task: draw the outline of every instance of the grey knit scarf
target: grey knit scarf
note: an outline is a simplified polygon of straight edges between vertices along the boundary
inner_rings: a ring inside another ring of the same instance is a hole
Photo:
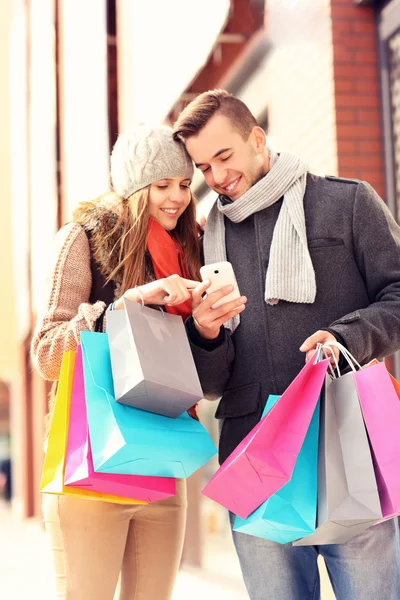
[[[316,295],[316,287],[315,274],[308,248],[303,200],[306,186],[307,167],[299,158],[284,152],[279,155],[269,148],[270,158],[270,171],[237,200],[228,203],[220,196],[213,206],[208,217],[204,238],[204,255],[206,264],[227,260],[224,216],[238,224],[255,213],[270,207],[283,196],[283,203],[274,230],[270,251],[269,264],[266,275],[265,294],[266,303],[273,305],[281,300],[298,303],[313,303]],[[233,332],[240,323],[239,314],[224,325]]]

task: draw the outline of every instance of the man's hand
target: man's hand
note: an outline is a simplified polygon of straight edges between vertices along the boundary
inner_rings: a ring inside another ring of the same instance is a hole
[[[306,362],[308,362],[314,353],[318,344],[324,344],[328,342],[337,341],[334,335],[327,331],[323,330],[319,330],[311,336],[304,341],[300,348],[300,352],[306,352]],[[326,352],[334,355],[335,357],[331,356],[331,362],[332,366],[336,367],[336,364],[339,362],[340,352],[338,348],[334,346],[329,346],[331,347],[325,349]]]
[[[211,281],[205,281],[194,289],[192,293],[192,312],[195,326],[199,334],[205,339],[211,340],[217,338],[219,334],[221,326],[230,319],[244,310],[247,297],[243,296],[236,300],[231,301],[215,309],[212,308],[216,302],[233,291],[233,286],[227,286],[209,295],[203,301],[203,296],[206,291],[211,285]]]

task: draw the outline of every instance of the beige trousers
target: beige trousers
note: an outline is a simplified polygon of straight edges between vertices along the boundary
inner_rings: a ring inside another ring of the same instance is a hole
[[[59,599],[74,600],[113,600],[119,577],[120,583],[119,600],[170,600],[179,566],[183,547],[187,505],[185,480],[177,480],[177,493],[175,497],[145,505],[123,505],[57,495],[43,494],[43,516],[54,559],[57,583],[57,594]]]

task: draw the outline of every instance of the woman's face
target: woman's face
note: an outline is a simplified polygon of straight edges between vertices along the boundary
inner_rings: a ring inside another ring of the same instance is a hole
[[[148,210],[149,208],[149,214],[159,222],[165,230],[172,231],[176,226],[179,218],[189,205],[191,198],[190,186],[191,182],[189,179],[175,177],[173,178],[160,180],[155,182],[150,185]]]

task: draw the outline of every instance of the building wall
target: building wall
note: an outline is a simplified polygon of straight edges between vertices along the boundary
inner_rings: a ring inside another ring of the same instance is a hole
[[[318,174],[336,174],[338,168],[337,159],[333,73],[332,37],[329,0],[303,0],[297,3],[290,0],[266,0],[266,28],[272,47],[262,75],[251,85],[243,96],[244,100],[251,97],[254,106],[258,97],[258,103],[268,106],[269,118],[269,134],[277,150],[286,150],[297,154],[307,161],[311,170]]]
[[[0,310],[0,380],[12,381],[18,373],[18,353],[16,341],[16,307],[13,295],[14,279],[12,256],[13,251],[12,229],[11,176],[11,163],[10,146],[11,142],[10,129],[10,85],[9,72],[10,50],[10,38],[12,15],[12,0],[4,0],[1,5],[0,28],[0,76],[2,93],[0,95],[0,186],[1,208],[0,231],[0,254],[2,258],[1,279]]]
[[[52,262],[52,246],[58,223],[57,135],[56,74],[56,47],[55,4],[53,0],[30,0],[29,5],[27,38],[29,51],[28,76],[29,87],[28,108],[28,158],[29,180],[30,229],[31,330],[34,324],[34,316],[41,310],[46,299],[49,275]],[[32,509],[35,514],[41,514],[41,497],[39,485],[43,460],[43,423],[47,408],[47,396],[50,385],[33,370],[30,377],[31,392],[28,399],[29,423],[30,463],[32,487]],[[22,347],[27,349],[30,337]]]
[[[228,15],[230,0],[203,0],[199,2],[176,0],[172,2],[161,2],[157,0],[117,0],[118,29],[119,77],[120,131],[125,130],[140,122],[155,123],[162,122],[167,116],[173,104],[206,61],[216,38]]]
[[[108,119],[107,54],[106,0],[58,0],[59,88],[59,116],[61,189],[62,207],[62,224],[70,219],[72,210],[80,201],[92,199],[109,190],[109,142]]]
[[[367,180],[384,198],[384,176],[382,130],[382,112],[379,81],[376,18],[374,8],[356,6],[352,0],[331,0],[331,9],[333,44],[335,98],[338,155],[338,167],[340,175],[344,177],[355,177],[362,180]]]

